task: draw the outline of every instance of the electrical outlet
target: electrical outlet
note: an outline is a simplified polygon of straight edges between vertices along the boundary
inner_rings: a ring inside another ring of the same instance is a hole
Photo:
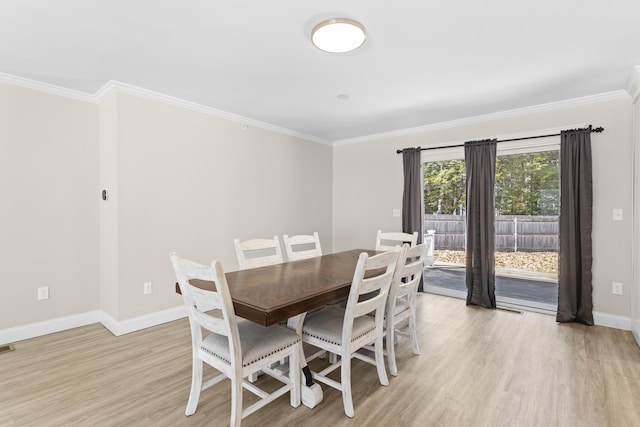
[[[613,220],[616,221],[622,221],[623,219],[623,209],[613,209]]]
[[[623,294],[623,284],[618,282],[612,282],[612,294],[621,295]]]
[[[143,290],[144,294],[151,294],[152,292],[152,282],[145,282],[143,285]]]
[[[40,300],[44,300],[49,298],[49,287],[39,287],[37,290],[37,299]]]

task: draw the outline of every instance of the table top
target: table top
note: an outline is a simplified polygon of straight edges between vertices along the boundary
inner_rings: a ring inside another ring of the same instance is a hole
[[[377,251],[362,249],[356,249],[308,259],[256,268],[225,273],[236,315],[266,326],[280,322],[297,315],[347,298],[359,256],[363,251],[373,256]],[[191,284],[206,289],[215,289],[215,285],[211,282],[192,280]],[[175,291],[179,292],[178,284]]]

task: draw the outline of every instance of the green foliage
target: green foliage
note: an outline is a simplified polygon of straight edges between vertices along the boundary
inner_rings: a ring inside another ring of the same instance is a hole
[[[559,151],[550,151],[519,154],[498,157],[496,164],[496,174],[495,197],[496,214],[501,215],[557,215],[559,211]]]
[[[460,206],[465,207],[466,203],[466,177],[464,160],[450,160],[446,161],[430,162],[424,164],[424,176],[425,180],[424,193],[425,213],[451,214],[455,213],[460,214]]]
[[[497,215],[557,215],[559,211],[559,150],[519,154],[498,157],[496,163],[495,205]],[[429,162],[424,164],[424,200],[426,213],[460,214],[460,207],[466,207],[466,177],[464,160],[449,160],[445,161]]]

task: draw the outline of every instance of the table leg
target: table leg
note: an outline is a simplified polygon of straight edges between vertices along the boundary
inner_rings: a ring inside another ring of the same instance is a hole
[[[320,385],[313,382],[311,372],[306,362],[306,357],[302,348],[300,345],[300,361],[303,374],[301,395],[303,404],[311,409],[313,408],[323,400],[323,394]],[[303,313],[288,320],[288,328],[295,330],[300,336],[302,333],[302,326],[306,313]]]

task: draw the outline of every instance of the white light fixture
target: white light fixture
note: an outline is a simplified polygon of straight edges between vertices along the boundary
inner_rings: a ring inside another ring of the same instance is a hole
[[[314,27],[311,38],[313,44],[319,49],[331,53],[342,53],[351,51],[360,47],[366,41],[366,32],[364,26],[358,22],[347,18],[334,18],[322,22]]]

